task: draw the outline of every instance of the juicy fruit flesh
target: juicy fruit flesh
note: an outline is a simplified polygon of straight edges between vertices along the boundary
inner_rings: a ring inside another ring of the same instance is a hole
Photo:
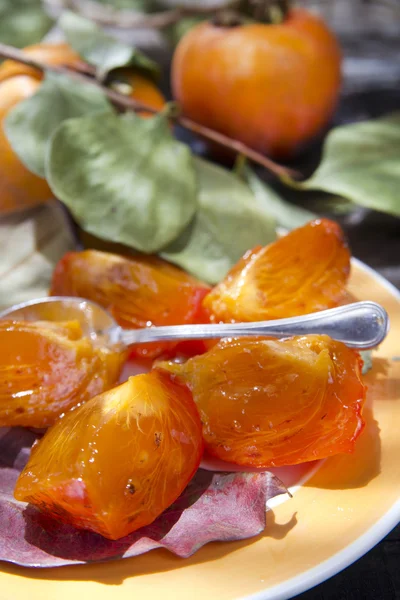
[[[151,522],[179,496],[199,466],[203,447],[200,421],[196,407],[187,388],[173,382],[167,374],[153,372],[132,377],[125,383],[96,397],[67,414],[56,423],[34,449],[27,465],[17,481],[14,495],[17,499],[29,502],[60,520],[78,527],[91,530],[111,539],[118,539]]]
[[[123,353],[102,347],[96,348],[88,338],[82,336],[82,330],[77,322],[58,323],[36,322],[16,322],[2,321],[0,325],[0,426],[28,426],[41,428],[51,425],[61,413],[114,385],[118,379],[124,357]]]
[[[344,298],[345,287],[350,271],[350,254],[339,225],[326,219],[311,222],[293,231],[270,245],[247,252],[244,256],[232,269],[221,283],[216,286],[204,300],[205,308],[209,310],[214,321],[255,321],[291,317],[329,308],[336,306]]]
[[[360,359],[358,354],[326,336],[305,336],[281,341],[261,341],[237,340],[219,343],[214,349],[183,364],[159,363],[156,368],[168,370],[189,386],[199,410],[203,425],[203,434],[207,450],[218,458],[241,465],[257,467],[283,466],[323,458],[341,452],[351,452],[363,425],[361,411],[365,396],[365,389],[360,378]]]
[[[95,301],[108,310],[122,327],[131,328],[141,328],[153,325],[166,325],[196,323],[201,316],[201,301],[209,291],[209,287],[162,260],[150,257],[126,257],[104,252],[88,250],[81,252],[73,252],[66,255],[58,264],[54,273],[51,291],[52,295],[70,295],[83,297]],[[137,355],[153,357],[172,345],[164,342],[164,344],[134,346],[133,350]]]

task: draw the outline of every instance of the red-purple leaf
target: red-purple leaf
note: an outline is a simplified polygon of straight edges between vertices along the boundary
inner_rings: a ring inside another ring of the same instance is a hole
[[[286,493],[286,489],[280,481],[270,473],[214,473],[200,469],[178,500],[153,523],[117,541],[111,541],[91,532],[79,530],[51,519],[31,506],[13,499],[13,491],[16,480],[29,455],[30,447],[36,437],[34,433],[20,428],[0,429],[0,559],[24,566],[37,567],[48,567],[135,556],[157,548],[165,548],[181,557],[188,557],[209,541],[228,541],[244,539],[257,535],[265,528],[266,501],[275,496]]]

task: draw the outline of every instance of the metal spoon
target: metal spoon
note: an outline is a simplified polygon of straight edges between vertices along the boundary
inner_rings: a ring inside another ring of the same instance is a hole
[[[47,297],[15,305],[1,312],[0,319],[15,320],[40,320],[55,321],[75,319],[79,321],[85,333],[94,340],[99,337],[107,343],[127,346],[138,343],[230,337],[267,336],[279,338],[310,334],[325,334],[354,348],[363,349],[375,347],[383,341],[389,329],[389,320],[385,309],[378,304],[368,301],[358,302],[302,316],[268,321],[226,324],[205,324],[162,326],[131,330],[121,329],[107,311],[96,303],[82,298],[70,297]]]

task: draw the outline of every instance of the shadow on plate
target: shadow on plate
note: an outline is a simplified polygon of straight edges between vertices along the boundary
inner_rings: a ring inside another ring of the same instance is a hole
[[[21,427],[16,427],[12,428],[0,428],[0,468],[11,468],[22,469],[25,465],[29,456],[31,446],[37,438],[39,436],[32,431]]]
[[[373,412],[374,402],[390,402],[399,401],[400,379],[391,376],[391,362],[387,359],[373,356],[373,369],[366,374],[365,381],[367,388],[367,398],[363,413],[365,428],[357,442],[354,454],[342,454],[329,458],[329,469],[320,469],[305,485],[309,487],[328,489],[353,489],[363,487],[380,474],[381,446],[379,423],[374,419]]]
[[[308,487],[337,490],[352,489],[363,487],[379,475],[380,471],[381,448],[380,435],[380,430],[377,422],[374,418],[371,408],[366,406],[363,412],[365,423],[365,428],[356,444],[355,450],[353,454],[340,454],[327,459],[329,462],[329,468],[321,469],[309,480],[304,485]]]

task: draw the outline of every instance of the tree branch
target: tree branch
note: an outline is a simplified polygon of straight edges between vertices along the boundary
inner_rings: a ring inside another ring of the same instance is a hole
[[[14,47],[0,43],[0,57],[16,61],[42,72],[53,72],[66,75],[81,83],[95,85],[105,94],[117,108],[138,112],[147,112],[153,114],[160,112],[152,107],[135,99],[120,93],[101,84],[94,79],[95,69],[89,65],[83,63],[75,69],[65,66],[48,65],[40,61],[33,59],[22,51]],[[170,117],[177,123],[189,130],[236,153],[241,154],[264,167],[278,177],[299,177],[299,173],[275,162],[267,157],[248,147],[241,142],[202,125],[183,115]]]

